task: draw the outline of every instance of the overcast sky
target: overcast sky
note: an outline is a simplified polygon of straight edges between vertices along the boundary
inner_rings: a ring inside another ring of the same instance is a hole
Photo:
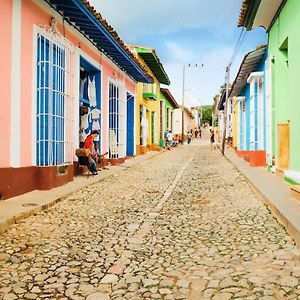
[[[154,0],[150,1],[132,0],[89,0],[96,9],[116,30],[123,41],[128,44],[136,44],[155,48],[158,55],[171,81],[169,88],[178,102],[182,104],[182,89],[183,65],[194,64],[203,65],[203,67],[193,68],[186,68],[185,103],[188,107],[203,104],[208,104],[212,103],[214,95],[218,93],[220,85],[224,84],[225,76],[225,69],[231,57],[241,30],[236,27],[242,0]],[[263,29],[259,28],[251,32],[247,32],[234,62],[232,69],[231,81],[233,81],[243,56],[257,46],[267,42],[267,36]]]

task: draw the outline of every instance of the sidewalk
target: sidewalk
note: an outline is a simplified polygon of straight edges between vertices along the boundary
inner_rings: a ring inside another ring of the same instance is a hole
[[[271,173],[267,172],[265,168],[258,168],[250,167],[246,161],[238,157],[232,148],[225,148],[225,155],[246,178],[252,187],[260,194],[270,210],[273,212],[279,221],[287,230],[295,242],[298,248],[300,248],[300,202],[290,196],[290,185],[282,179]]]
[[[81,176],[75,177],[73,181],[67,184],[50,190],[44,191],[37,190],[18,196],[0,202],[0,234],[4,232],[11,225],[17,223],[21,220],[48,208],[61,201],[69,195],[83,188],[98,182],[106,178],[116,174],[124,170],[124,168],[129,168],[139,164],[160,154],[164,151],[156,152],[158,151],[150,151],[143,155],[126,160],[124,164],[117,166],[110,166],[109,170],[99,171],[97,176],[90,175],[88,179],[87,176]]]

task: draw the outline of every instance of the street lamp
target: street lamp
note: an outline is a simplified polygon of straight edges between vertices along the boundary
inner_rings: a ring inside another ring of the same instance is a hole
[[[199,65],[197,64],[193,65],[189,64],[187,65],[183,65],[183,77],[182,94],[182,145],[184,141],[184,106],[185,90],[185,72],[186,68],[196,68],[205,66],[203,64]]]

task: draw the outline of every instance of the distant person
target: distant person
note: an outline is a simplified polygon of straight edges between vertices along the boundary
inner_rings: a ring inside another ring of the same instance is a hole
[[[195,138],[198,138],[199,131],[197,127],[195,130]]]
[[[212,129],[210,129],[210,141],[211,149],[214,149],[215,147],[215,137],[214,130]]]
[[[201,138],[202,134],[202,130],[200,126],[199,131],[199,138]]]
[[[171,146],[176,147],[179,145],[179,136],[176,134],[174,138],[173,145]]]
[[[187,143],[190,144],[192,139],[192,130],[188,132],[187,135]]]
[[[171,129],[168,133],[167,137],[168,143],[168,148],[166,149],[170,150],[170,146],[171,148],[173,144],[173,135]]]
[[[168,148],[168,138],[169,130],[166,130],[164,133],[164,148]]]

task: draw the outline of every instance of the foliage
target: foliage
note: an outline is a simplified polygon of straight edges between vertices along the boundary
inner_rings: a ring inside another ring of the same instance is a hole
[[[212,124],[212,120],[213,106],[211,105],[207,106],[203,106],[202,109],[202,124],[207,123],[211,126]]]

